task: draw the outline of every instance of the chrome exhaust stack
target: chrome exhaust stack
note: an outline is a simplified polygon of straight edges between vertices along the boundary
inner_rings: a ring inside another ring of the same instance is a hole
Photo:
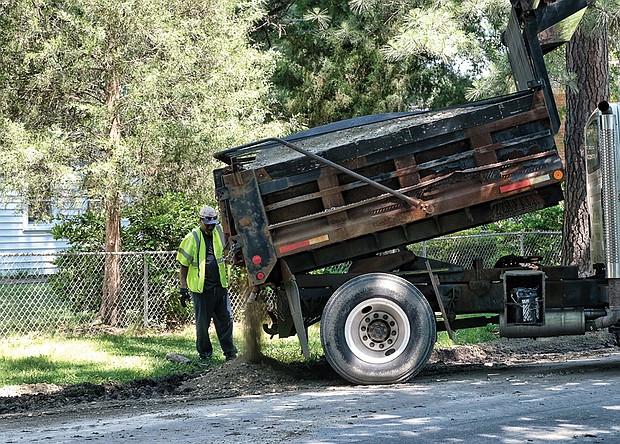
[[[608,281],[608,304],[607,315],[596,318],[590,327],[594,330],[606,328],[616,324],[620,318],[620,149],[618,136],[618,116],[608,102],[604,101],[598,104],[598,110],[590,117],[589,122],[597,119],[599,131],[596,138],[597,144],[588,142],[589,136],[586,141],[586,172],[588,196],[588,206],[590,214],[590,249],[592,263],[603,263]]]

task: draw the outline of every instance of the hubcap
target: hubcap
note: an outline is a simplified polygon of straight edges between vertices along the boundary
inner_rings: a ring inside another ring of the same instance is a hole
[[[410,332],[409,320],[405,313],[400,306],[389,300],[381,298],[373,298],[359,304],[352,310],[347,318],[345,326],[345,338],[348,346],[356,357],[366,362],[373,363],[384,363],[396,359],[404,350],[409,340]]]
[[[375,348],[382,350],[392,345],[398,337],[398,326],[395,320],[389,313],[383,312],[374,312],[372,315],[364,317],[363,322],[359,329],[360,339],[365,345],[371,349]]]

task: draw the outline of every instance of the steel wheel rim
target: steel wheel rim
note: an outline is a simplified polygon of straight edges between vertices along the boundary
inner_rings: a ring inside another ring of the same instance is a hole
[[[362,302],[353,308],[346,319],[345,328],[345,337],[348,347],[357,358],[367,363],[380,364],[392,361],[403,353],[410,339],[411,331],[408,317],[403,309],[397,304],[389,300],[381,298],[373,298]]]

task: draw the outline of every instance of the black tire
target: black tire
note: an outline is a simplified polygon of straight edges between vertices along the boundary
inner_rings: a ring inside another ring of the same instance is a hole
[[[371,273],[356,277],[338,288],[328,301],[324,309],[321,322],[321,341],[327,361],[338,374],[349,381],[358,384],[388,384],[406,381],[419,372],[430,358],[436,339],[435,315],[426,299],[414,285],[397,276],[381,273]]]

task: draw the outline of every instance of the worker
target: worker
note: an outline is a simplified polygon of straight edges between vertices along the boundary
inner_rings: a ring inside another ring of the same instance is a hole
[[[201,360],[209,360],[213,354],[213,349],[209,335],[209,326],[213,318],[218,339],[222,350],[227,360],[236,358],[237,350],[233,342],[233,324],[230,301],[227,289],[228,285],[226,264],[223,259],[224,241],[224,235],[215,209],[209,206],[204,206],[199,213],[199,225],[186,235],[180,245],[177,255],[177,259],[180,264],[180,292],[181,302],[184,306],[191,296],[194,307],[196,331],[196,347]]]

